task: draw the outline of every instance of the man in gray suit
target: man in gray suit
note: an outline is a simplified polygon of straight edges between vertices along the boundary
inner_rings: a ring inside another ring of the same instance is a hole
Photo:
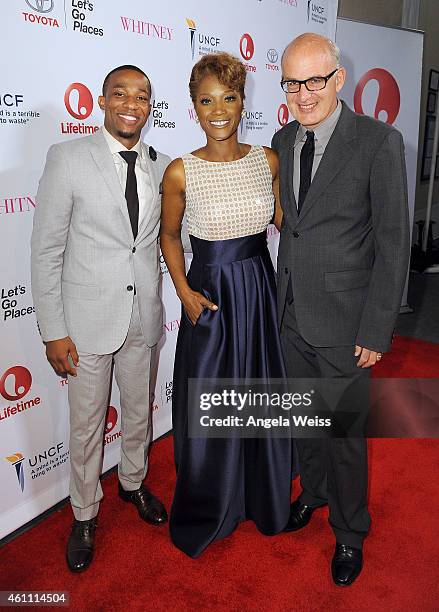
[[[409,233],[404,148],[401,134],[391,126],[353,112],[336,97],[345,82],[345,69],[339,65],[339,51],[333,42],[321,36],[307,33],[293,40],[286,48],[282,60],[282,85],[289,108],[295,119],[275,134],[272,145],[280,157],[281,200],[283,213],[278,260],[278,315],[288,377],[368,379],[370,369],[389,349],[407,272],[409,252]],[[332,576],[336,584],[347,586],[357,578],[363,566],[362,545],[370,524],[367,502],[367,447],[365,439],[357,438],[331,439],[297,439],[301,477],[302,493],[292,505],[287,531],[295,531],[306,526],[315,508],[329,504],[329,521],[337,539],[332,564]]]
[[[32,289],[39,329],[46,348],[47,358],[57,373],[68,376],[70,416],[70,456],[71,466],[70,497],[75,519],[67,547],[67,564],[72,571],[82,571],[91,564],[97,515],[102,493],[100,482],[104,428],[113,367],[120,392],[123,432],[119,467],[119,497],[136,506],[142,519],[153,524],[162,524],[168,519],[164,506],[143,484],[148,464],[147,456],[151,435],[150,392],[150,371],[153,349],[162,334],[162,306],[159,294],[159,255],[160,183],[169,158],[141,142],[140,135],[150,113],[151,86],[148,77],[136,66],[126,65],[113,69],[105,79],[98,106],[105,112],[104,127],[93,135],[55,145],[49,149],[45,169],[39,185],[32,238]]]

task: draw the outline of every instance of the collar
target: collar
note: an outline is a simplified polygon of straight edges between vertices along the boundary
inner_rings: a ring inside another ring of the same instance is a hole
[[[128,149],[108,132],[104,126],[102,126],[102,132],[109,147],[110,151],[113,155],[117,154],[121,151],[136,151],[141,158],[143,155],[143,149],[141,145],[141,141],[140,138],[134,146],[130,149]]]
[[[320,125],[316,127],[314,131],[315,139],[317,142],[326,140],[330,140],[329,139],[337,123],[341,113],[342,109],[342,103],[338,99],[336,108]],[[306,134],[307,128],[300,123],[297,132],[295,141],[295,145],[297,144],[306,138]]]

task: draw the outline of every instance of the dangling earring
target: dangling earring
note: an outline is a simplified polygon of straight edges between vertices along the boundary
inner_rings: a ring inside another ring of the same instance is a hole
[[[245,111],[246,112],[244,108],[243,109],[241,113],[241,114],[242,119],[245,115]]]

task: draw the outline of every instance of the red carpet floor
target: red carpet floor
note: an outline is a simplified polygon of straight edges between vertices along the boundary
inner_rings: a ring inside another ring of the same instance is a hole
[[[103,481],[105,497],[99,519],[95,561],[86,573],[75,576],[68,572],[64,559],[65,541],[70,528],[71,514],[67,506],[4,547],[0,549],[0,590],[66,590],[70,592],[70,609],[99,611],[126,610],[300,611],[337,610],[360,612],[421,610],[425,612],[439,609],[438,563],[439,553],[438,488],[439,442],[435,440],[370,440],[370,509],[373,522],[370,535],[365,544],[365,567],[358,581],[348,589],[335,587],[331,580],[329,568],[334,542],[327,521],[327,510],[317,510],[309,526],[301,532],[270,537],[261,536],[250,522],[244,523],[227,540],[213,544],[199,560],[188,559],[171,545],[166,527],[150,527],[138,520],[135,508],[120,501],[116,496],[117,481],[115,473]],[[376,371],[376,375],[439,377],[439,346],[406,338],[396,338],[393,355],[386,355]],[[174,481],[171,437],[155,444],[151,456],[151,469],[147,484],[170,506]],[[295,481],[294,496],[299,491]]]

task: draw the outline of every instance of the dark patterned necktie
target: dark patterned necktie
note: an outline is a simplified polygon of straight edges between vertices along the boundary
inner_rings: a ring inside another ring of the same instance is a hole
[[[118,154],[128,163],[125,196],[127,203],[128,211],[131,225],[134,239],[137,237],[138,230],[139,210],[139,202],[137,188],[137,181],[135,171],[135,166],[138,153],[135,151],[123,151]]]
[[[298,213],[300,213],[311,183],[312,171],[315,150],[314,135],[314,131],[306,131],[306,140],[302,148],[300,158],[300,182],[298,202]]]

